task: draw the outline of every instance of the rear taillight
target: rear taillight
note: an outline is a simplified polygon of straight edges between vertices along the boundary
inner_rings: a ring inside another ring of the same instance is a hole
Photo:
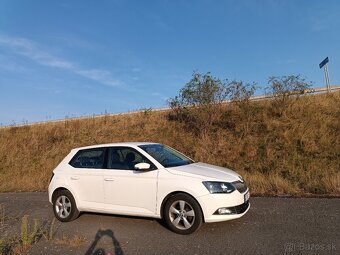
[[[50,179],[50,183],[51,182],[54,176],[54,173],[52,173],[52,175]]]

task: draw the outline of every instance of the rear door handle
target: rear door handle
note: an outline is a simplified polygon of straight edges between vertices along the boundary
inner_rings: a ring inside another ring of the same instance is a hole
[[[114,179],[112,178],[106,178],[103,180],[108,181],[114,181]]]
[[[79,177],[77,176],[73,176],[72,175],[71,180],[79,180]]]

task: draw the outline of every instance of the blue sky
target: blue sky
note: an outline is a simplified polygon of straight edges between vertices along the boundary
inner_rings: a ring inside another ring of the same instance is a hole
[[[269,76],[300,74],[315,83],[315,87],[324,86],[323,72],[317,66],[327,55],[330,59],[329,70],[332,84],[340,84],[340,1],[294,0],[277,1],[253,0],[246,1],[238,0],[225,1],[191,0],[125,1],[119,0],[85,1],[58,1],[38,0],[32,1],[0,0],[0,124],[5,125],[26,121],[30,122],[93,114],[122,112],[152,107],[165,107],[167,98],[175,96],[183,85],[189,81],[194,70],[204,73],[209,71],[216,77],[256,82],[265,88]]]

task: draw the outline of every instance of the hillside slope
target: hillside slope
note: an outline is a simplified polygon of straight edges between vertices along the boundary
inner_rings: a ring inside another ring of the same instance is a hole
[[[106,116],[102,118],[93,118],[38,125],[0,129],[0,191],[45,191],[53,169],[64,156],[74,147],[103,143],[129,141],[152,141],[166,144],[179,150],[198,161],[202,161],[234,169],[244,176],[254,195],[277,195],[281,194],[304,195],[316,194],[340,196],[340,93],[333,93],[290,99],[278,114],[274,101],[251,102],[246,108],[236,104],[229,104],[224,106],[215,122],[206,129],[197,128],[195,132],[185,121],[170,120],[168,112],[146,112],[117,116]]]

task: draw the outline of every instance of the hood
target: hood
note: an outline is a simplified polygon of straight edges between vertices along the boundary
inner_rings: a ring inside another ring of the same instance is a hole
[[[208,180],[209,178],[216,179],[220,181],[224,181],[231,182],[235,181],[240,180],[240,179],[239,175],[235,172],[229,169],[204,163],[199,162],[191,164],[176,167],[168,168],[167,169],[170,173],[178,175],[190,176],[193,177],[206,179]]]

